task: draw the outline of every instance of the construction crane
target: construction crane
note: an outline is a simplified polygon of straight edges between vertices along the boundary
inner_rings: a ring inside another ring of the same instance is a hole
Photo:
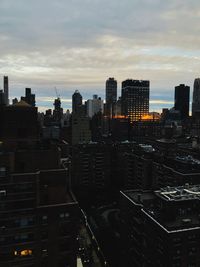
[[[59,96],[58,91],[56,87],[57,86],[54,87],[57,98],[61,99],[60,98],[60,94]]]

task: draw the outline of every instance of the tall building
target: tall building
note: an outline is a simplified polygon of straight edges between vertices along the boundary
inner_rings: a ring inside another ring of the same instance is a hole
[[[88,101],[86,103],[87,115],[91,118],[96,114],[99,112],[103,112],[103,106],[104,108],[103,100],[99,97],[97,96],[99,95],[93,95],[93,99],[86,100]]]
[[[117,82],[114,78],[110,78],[106,80],[106,101],[105,114],[110,117],[112,117],[113,116],[115,104],[117,100]]]
[[[78,109],[82,104],[82,97],[78,90],[76,90],[72,96],[72,112],[75,113],[76,113]]]
[[[193,93],[192,111],[192,116],[194,116],[196,112],[200,112],[200,78],[196,78],[194,82]]]
[[[59,169],[60,161],[56,169],[53,169],[51,163],[48,164],[50,169],[40,170],[33,167],[30,171],[21,173],[15,169],[15,164],[22,159],[18,157],[16,153],[0,152],[0,197],[1,201],[0,210],[0,230],[1,234],[0,243],[0,266],[31,267],[50,266],[54,267],[61,266],[67,266],[76,267],[77,243],[76,245],[78,214],[78,204],[68,187],[68,178],[66,169]],[[26,153],[33,158],[32,162],[39,161],[34,151],[29,151]],[[42,150],[44,159],[48,162],[49,156],[48,151]],[[25,163],[31,167],[31,162],[26,159]]]
[[[25,97],[21,97],[21,101],[22,100],[26,102],[33,107],[35,107],[35,94],[32,94],[31,92],[31,88],[26,88],[25,91]]]
[[[91,141],[91,137],[90,122],[89,118],[86,114],[85,109],[85,105],[81,105],[76,107],[77,108],[76,112],[72,112],[72,141],[71,139],[72,145],[73,145],[81,143],[87,143]]]
[[[64,163],[66,163],[66,157],[60,148],[55,145],[50,146],[49,142],[42,143],[38,134],[38,125],[37,108],[32,106],[22,100],[14,105],[0,107],[0,198],[0,266],[31,267],[50,266],[54,267],[61,266],[67,266],[76,267],[77,239],[78,204],[70,191],[69,175],[67,167]],[[61,158],[63,155],[65,159]]]
[[[56,123],[57,121],[58,125],[61,123],[61,119],[63,114],[63,109],[61,107],[61,101],[59,97],[54,100],[54,104],[53,117]]]
[[[175,106],[174,104],[175,110],[176,110],[180,111],[181,119],[186,119],[189,115],[189,109],[190,91],[190,87],[183,84],[179,84],[181,85],[175,87],[175,96],[174,101],[175,99]]]
[[[199,256],[200,248],[199,203],[200,185],[194,186],[185,185],[178,187],[166,187],[154,192],[137,190],[121,192],[121,237],[123,253],[121,266],[132,266],[136,267],[147,266],[149,267],[160,266],[166,267],[171,266],[200,266],[200,260]]]
[[[149,112],[149,90],[150,82],[147,80],[135,80],[129,79],[122,82],[122,115],[128,116],[129,117],[131,122],[137,121],[142,119],[143,116],[148,114]]]
[[[6,105],[9,105],[9,89],[8,76],[4,76],[4,94]]]

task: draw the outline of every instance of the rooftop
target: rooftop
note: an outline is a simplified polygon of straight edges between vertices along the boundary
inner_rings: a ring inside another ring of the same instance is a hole
[[[168,186],[157,191],[155,191],[155,194],[163,199],[167,200],[168,201],[181,201],[186,200],[199,199],[200,201],[200,185],[191,185],[187,184],[183,186],[171,187]]]

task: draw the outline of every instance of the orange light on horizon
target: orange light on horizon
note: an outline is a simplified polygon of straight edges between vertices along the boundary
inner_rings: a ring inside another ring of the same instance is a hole
[[[148,113],[150,114],[143,115],[141,119],[143,121],[159,121],[160,119],[160,114],[156,113]]]

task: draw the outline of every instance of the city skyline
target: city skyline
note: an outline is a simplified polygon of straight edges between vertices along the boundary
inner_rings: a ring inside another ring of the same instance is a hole
[[[36,95],[36,105],[41,113],[48,109],[53,109],[53,103],[58,94],[61,99],[61,103],[64,110],[68,109],[72,112],[72,94],[78,89],[71,89],[67,92],[61,88],[51,87],[53,88],[49,88],[50,94],[41,94],[40,90],[36,88],[32,88],[32,90]],[[157,112],[161,113],[163,108],[170,108],[174,107],[174,98],[175,86],[170,91],[170,95],[164,91],[162,95],[152,93],[151,86],[150,89],[150,98],[149,102],[150,106],[149,112]],[[106,79],[104,82],[104,88],[95,91],[90,91],[78,90],[83,97],[83,103],[89,99],[91,99],[94,95],[98,93],[99,97],[105,102],[106,97],[105,92],[105,85]],[[12,98],[13,100],[16,96],[19,100],[24,93],[24,88],[19,88],[17,95],[13,95],[13,83],[9,80],[10,85],[11,83],[10,92],[10,105],[12,102]],[[121,82],[118,82],[117,97],[121,97]],[[191,86],[190,105],[190,114],[192,107],[192,101],[193,85]]]
[[[76,88],[82,93],[85,99],[91,98],[93,92],[104,98],[104,82],[109,76],[114,77],[120,82],[126,79],[147,79],[151,81],[151,101],[156,101],[156,105],[150,106],[150,110],[160,110],[161,106],[166,100],[169,108],[174,97],[173,91],[175,86],[184,83],[192,88],[194,79],[200,76],[198,72],[200,64],[199,58],[200,54],[199,46],[200,40],[198,36],[200,9],[199,1],[169,1],[165,2],[157,0],[129,1],[95,1],[60,1],[28,1],[22,0],[17,2],[12,0],[1,0],[0,7],[2,14],[0,21],[1,27],[0,36],[1,74],[10,77],[11,97],[20,96],[26,87],[31,87],[37,97],[38,106],[49,106],[46,97],[54,97],[54,85],[60,90],[61,97],[69,100]]]

